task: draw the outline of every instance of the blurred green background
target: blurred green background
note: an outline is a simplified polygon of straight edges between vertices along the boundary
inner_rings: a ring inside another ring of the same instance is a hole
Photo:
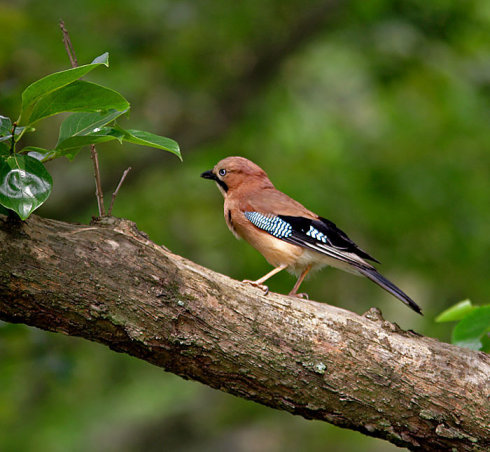
[[[0,5],[0,114],[17,118],[21,91],[37,78],[69,67],[57,21],[64,18],[81,65],[109,50],[112,67],[95,71],[88,79],[120,91],[132,103],[131,116],[123,125],[153,131],[180,141],[185,163],[166,153],[134,146],[104,145],[98,146],[107,201],[125,167],[133,167],[115,203],[114,214],[135,221],[153,240],[194,261],[237,279],[256,279],[271,269],[264,259],[247,244],[235,240],[222,218],[222,198],[215,186],[198,176],[227,155],[243,155],[264,167],[277,187],[334,222],[383,263],[379,270],[410,294],[425,310],[422,319],[369,281],[329,268],[315,275],[302,286],[312,298],[362,313],[377,305],[389,321],[448,342],[451,327],[433,323],[436,313],[467,296],[476,304],[488,303],[490,291],[490,153],[490,3],[486,1],[293,1],[105,1],[14,1]],[[396,447],[360,434],[278,412],[181,379],[148,364],[85,341],[17,325],[0,324],[0,451],[325,451],[389,451]],[[89,152],[82,152],[73,163],[63,160],[47,164],[54,179],[54,191],[39,215],[87,224],[97,211]],[[60,118],[52,118],[23,143],[45,147],[55,146]],[[285,272],[270,281],[271,291],[288,292],[295,280]]]

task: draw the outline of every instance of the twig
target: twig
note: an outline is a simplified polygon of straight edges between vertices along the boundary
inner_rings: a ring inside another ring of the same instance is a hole
[[[98,156],[95,145],[91,143],[91,158],[93,162],[94,169],[94,173],[96,189],[96,195],[98,206],[99,216],[105,216],[105,211],[103,199],[103,193],[100,175],[100,171],[99,167]],[[68,30],[66,28],[63,20],[60,18],[60,28],[63,34],[63,42],[70,61],[73,68],[78,66],[77,58],[70,39]]]
[[[64,22],[61,18],[60,21],[60,28],[63,34],[63,40],[65,47],[67,53],[71,63],[72,68],[73,67],[77,67],[78,65],[77,59],[70,39],[68,31],[65,26]]]
[[[128,167],[123,173],[119,182],[114,192],[113,192],[111,201],[110,206],[108,211],[108,215],[111,216],[114,203],[116,197],[127,175],[132,168]]]
[[[11,133],[12,133],[11,141],[10,154],[11,156],[14,152],[15,148],[15,133],[17,126],[17,122],[14,122],[13,125]]]
[[[98,206],[99,216],[104,216],[105,213],[102,188],[100,176],[99,164],[98,159],[98,155],[94,144],[91,144],[90,147],[92,161],[93,161],[96,190],[96,195]]]

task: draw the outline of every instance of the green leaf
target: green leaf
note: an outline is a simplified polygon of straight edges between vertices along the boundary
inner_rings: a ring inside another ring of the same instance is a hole
[[[106,112],[85,112],[75,113],[66,118],[61,125],[59,137],[56,147],[59,150],[68,149],[74,145],[70,143],[70,139],[77,137],[90,136],[99,132],[105,126],[120,116],[128,111],[127,109],[122,111],[114,110],[110,110]],[[82,145],[89,144],[84,142]]]
[[[171,139],[147,132],[133,129],[125,130],[124,141],[130,142],[136,144],[152,147],[168,151],[178,156],[181,161],[182,159],[180,149],[178,143]]]
[[[110,55],[106,52],[95,59],[92,63],[63,71],[57,72],[49,75],[29,85],[22,93],[22,104],[19,122],[23,120],[27,120],[34,105],[38,101],[43,97],[73,82],[94,69],[102,65],[109,67],[108,57]]]
[[[32,157],[24,155],[15,154],[5,159],[0,159],[0,204],[9,209],[13,210],[24,220],[48,198],[52,188],[52,179],[42,163]]]
[[[442,312],[435,320],[435,321],[440,323],[445,322],[457,321],[462,319],[469,313],[473,311],[476,307],[472,305],[471,300],[467,299],[456,304]]]
[[[478,307],[463,318],[455,327],[452,334],[452,343],[457,345],[475,350],[479,350],[482,349],[482,342],[483,336],[487,334],[490,330],[490,305]]]
[[[94,65],[101,64],[106,65],[104,66],[109,67],[109,53],[107,52],[104,53],[94,59],[90,65]]]
[[[32,124],[39,120],[62,112],[73,111],[83,111],[88,112],[113,110],[124,111],[129,108],[129,104],[127,100],[117,92],[108,88],[89,82],[77,80],[43,97],[38,101],[33,109],[28,124]]]
[[[11,119],[7,117],[3,116],[0,115],[0,135],[11,135],[12,125]]]
[[[4,156],[6,158],[10,153],[10,149],[8,145],[8,144],[0,142],[0,157]]]
[[[42,162],[52,158],[55,154],[55,151],[51,149],[47,149],[33,146],[27,146],[22,149],[19,153],[27,154],[27,155],[36,159]]]
[[[483,351],[487,353],[490,353],[490,333],[488,332],[482,336],[481,341],[482,344],[481,351]]]
[[[75,156],[79,149],[90,144],[96,144],[114,140],[118,140],[122,144],[124,134],[121,130],[111,127],[105,127],[101,128],[96,128],[97,131],[90,134],[78,136],[73,136],[64,140],[56,150],[57,154],[61,156],[65,156],[71,159]],[[77,149],[77,152],[72,152]]]

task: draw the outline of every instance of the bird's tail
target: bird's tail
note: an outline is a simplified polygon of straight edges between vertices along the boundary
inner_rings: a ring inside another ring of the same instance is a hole
[[[390,281],[384,277],[373,268],[358,268],[358,270],[361,274],[365,276],[393,295],[419,314],[423,315],[422,314],[421,308],[407,295]]]

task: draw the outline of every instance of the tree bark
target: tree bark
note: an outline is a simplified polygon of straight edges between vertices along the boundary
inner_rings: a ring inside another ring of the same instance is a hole
[[[153,243],[129,221],[106,218],[90,226],[69,224],[32,216],[26,223],[0,215],[0,319],[24,323],[44,329],[82,337],[105,344],[114,350],[138,357],[188,379],[197,380],[217,389],[310,419],[323,420],[342,427],[350,428],[413,450],[432,450],[485,451],[490,449],[490,409],[489,396],[490,356],[443,343],[400,328],[384,320],[378,310],[372,309],[362,316],[328,305],[272,293],[266,296],[259,290],[197,265]]]

